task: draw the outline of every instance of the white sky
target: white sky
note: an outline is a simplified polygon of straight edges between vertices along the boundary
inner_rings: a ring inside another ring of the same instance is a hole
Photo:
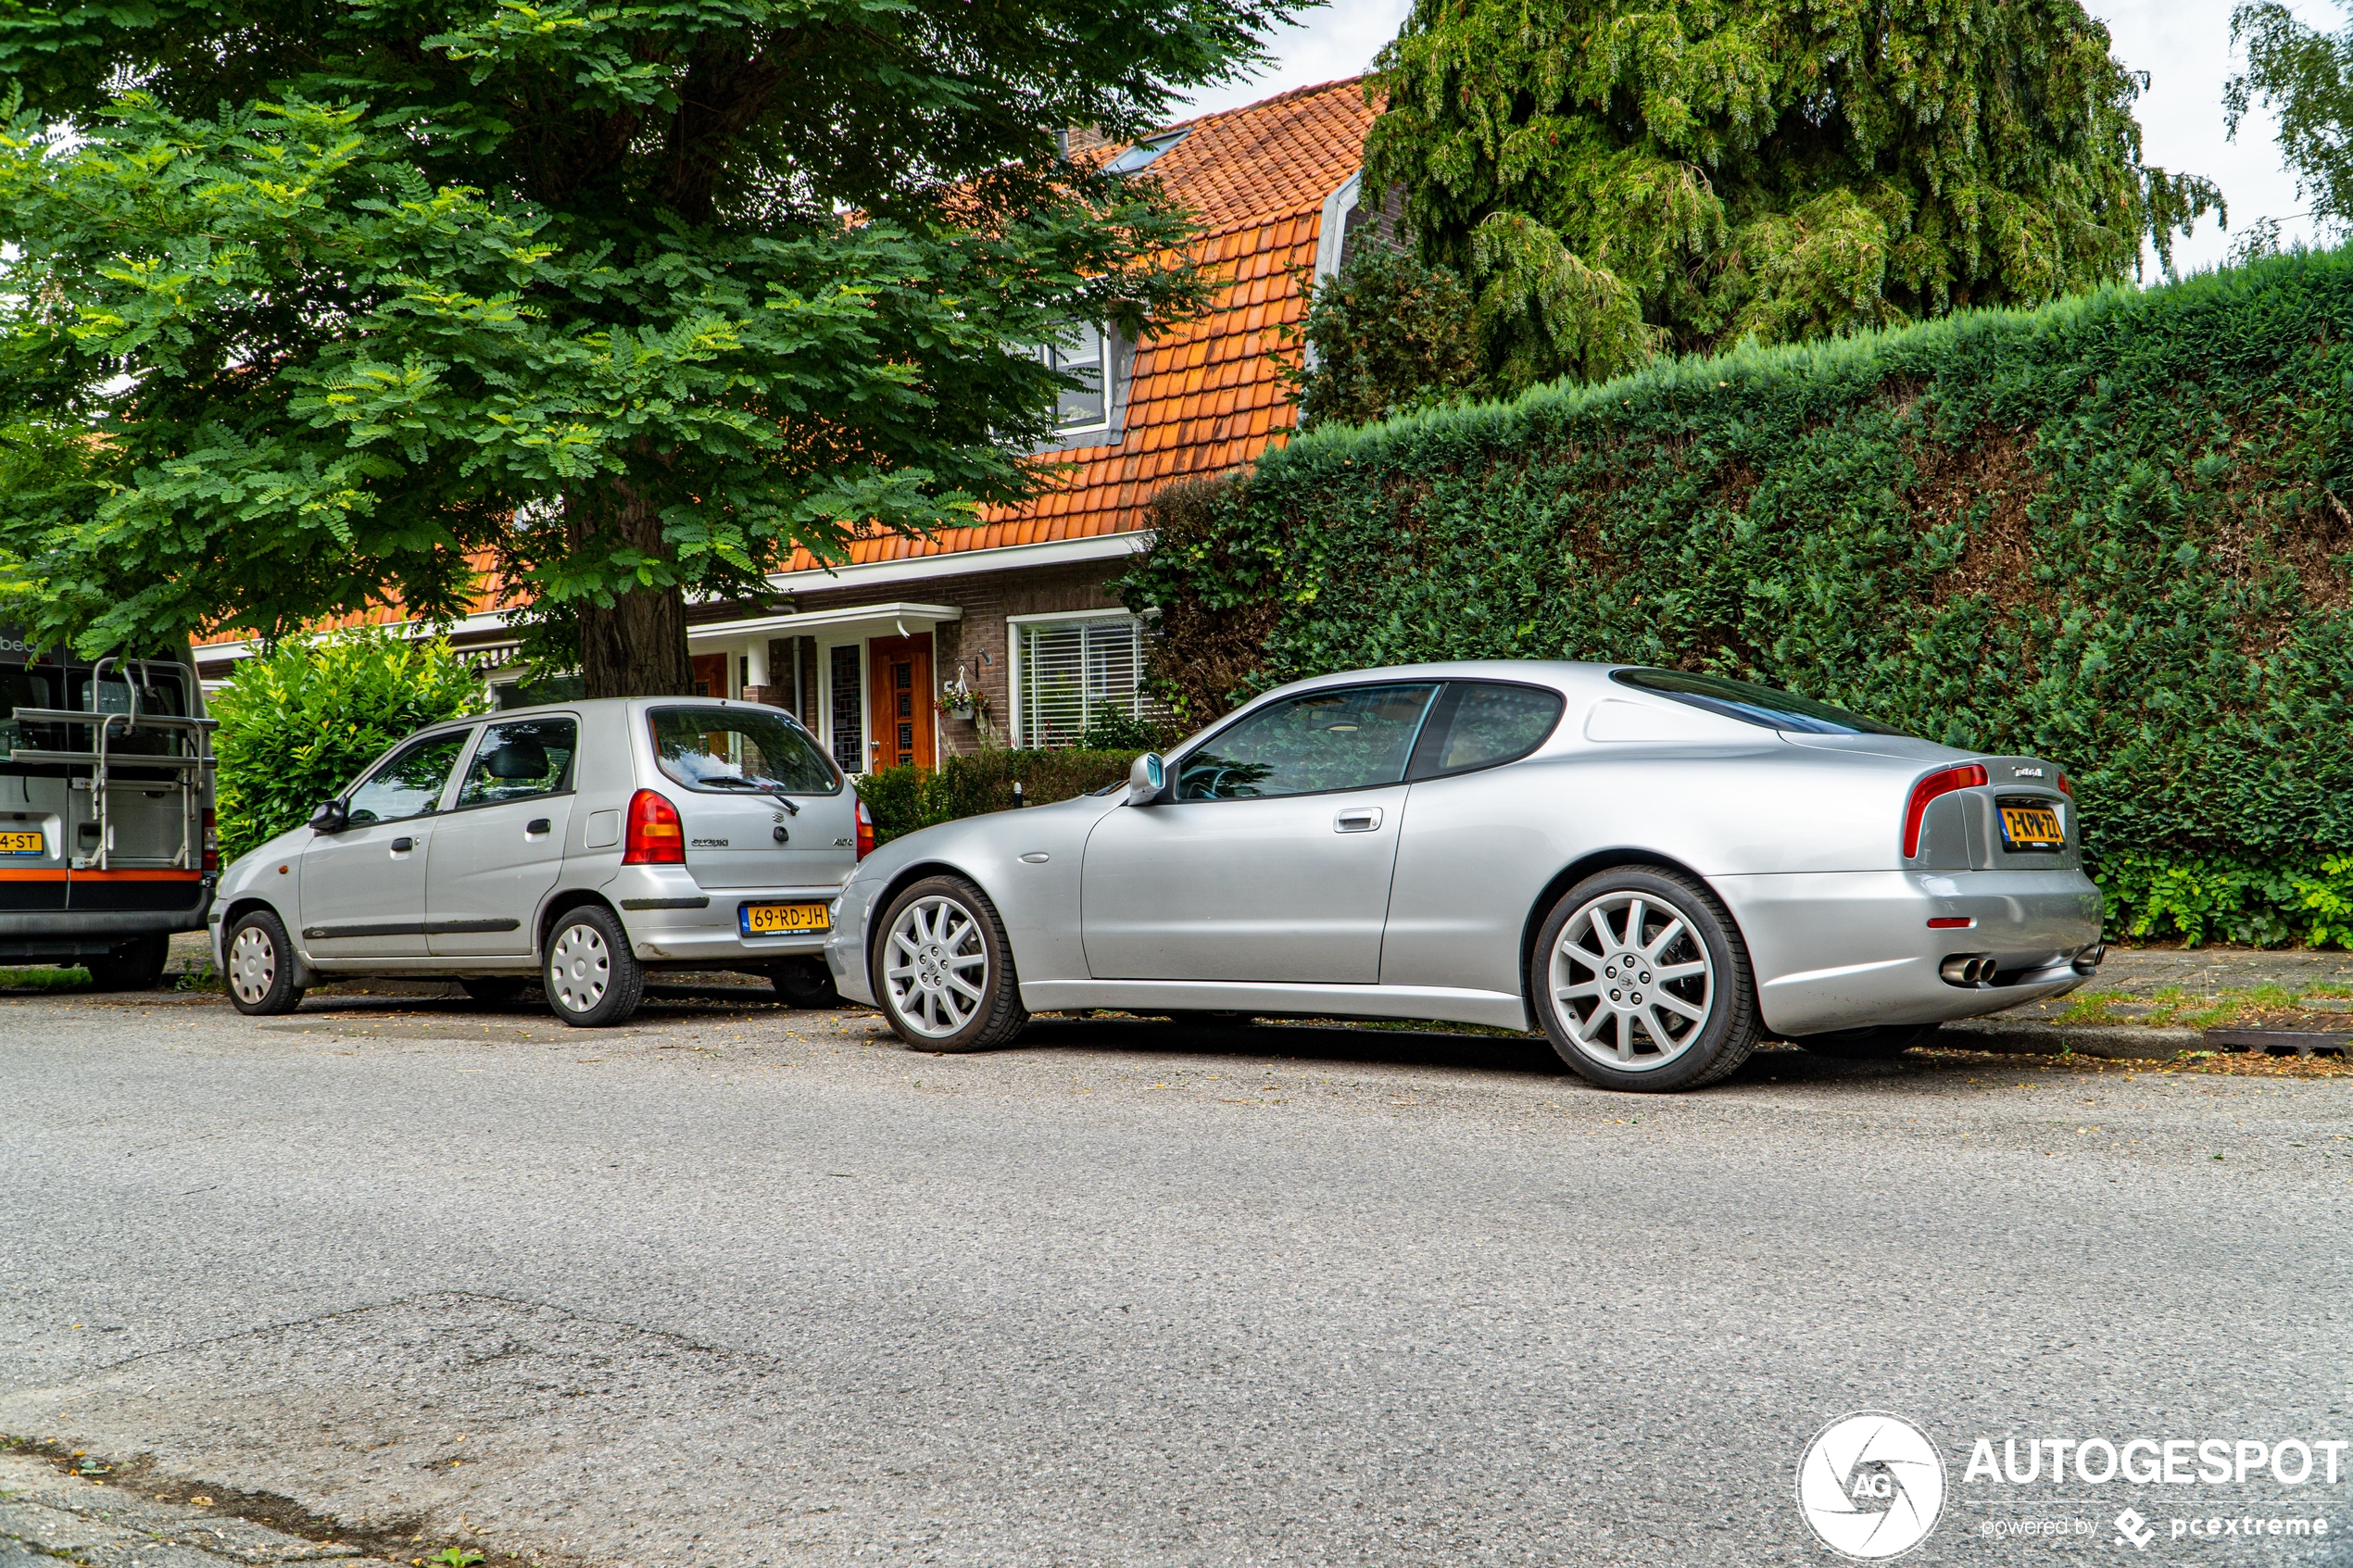
[[[2183,272],[2221,262],[2233,235],[2257,217],[2280,218],[2284,237],[2318,238],[2301,220],[2294,177],[2282,167],[2269,118],[2251,114],[2233,142],[2226,139],[2221,96],[2224,81],[2242,63],[2230,47],[2231,0],[2087,0],[2087,9],[2111,30],[2113,53],[2126,68],[2150,72],[2150,88],[2134,107],[2144,132],[2145,161],[2171,171],[2201,174],[2218,183],[2229,207],[2231,235],[2221,232],[2210,217],[2176,247],[2176,264]],[[1336,0],[1274,39],[1275,65],[1252,81],[1198,96],[1195,108],[1208,110],[1238,106],[1290,88],[1357,74],[1403,23],[1411,0]],[[2346,15],[2327,0],[2289,0],[2290,8],[2306,22],[2334,31],[2346,26]]]

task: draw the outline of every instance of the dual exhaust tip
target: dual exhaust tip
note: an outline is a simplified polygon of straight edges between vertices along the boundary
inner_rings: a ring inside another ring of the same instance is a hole
[[[1944,960],[1940,966],[1940,975],[1948,985],[1969,987],[1991,985],[1996,976],[1996,960],[1989,956],[1967,955],[1954,955]]]

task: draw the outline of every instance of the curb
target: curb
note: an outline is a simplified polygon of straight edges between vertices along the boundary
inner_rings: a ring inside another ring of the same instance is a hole
[[[2168,1060],[2183,1051],[2206,1047],[2203,1032],[2191,1028],[2125,1025],[2068,1025],[1994,1019],[1947,1022],[1928,1045],[1995,1053],[2055,1056],[2071,1054],[2114,1060]]]

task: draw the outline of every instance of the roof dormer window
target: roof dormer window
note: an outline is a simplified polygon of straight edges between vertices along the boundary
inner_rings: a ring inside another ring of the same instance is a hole
[[[1055,340],[1040,347],[1040,358],[1051,369],[1076,381],[1076,385],[1065,384],[1059,391],[1055,420],[1057,429],[1063,433],[1108,429],[1111,417],[1109,345],[1105,334],[1092,323],[1076,323],[1063,328]]]

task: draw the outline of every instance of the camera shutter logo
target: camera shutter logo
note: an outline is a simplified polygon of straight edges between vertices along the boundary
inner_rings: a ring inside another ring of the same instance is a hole
[[[1796,1488],[1799,1509],[1817,1537],[1833,1551],[1859,1562],[1898,1557],[1927,1537],[1941,1513],[1947,1484],[1943,1460],[1923,1432],[1900,1418],[1881,1412],[1860,1412],[1835,1419],[1817,1433],[1800,1459]]]

